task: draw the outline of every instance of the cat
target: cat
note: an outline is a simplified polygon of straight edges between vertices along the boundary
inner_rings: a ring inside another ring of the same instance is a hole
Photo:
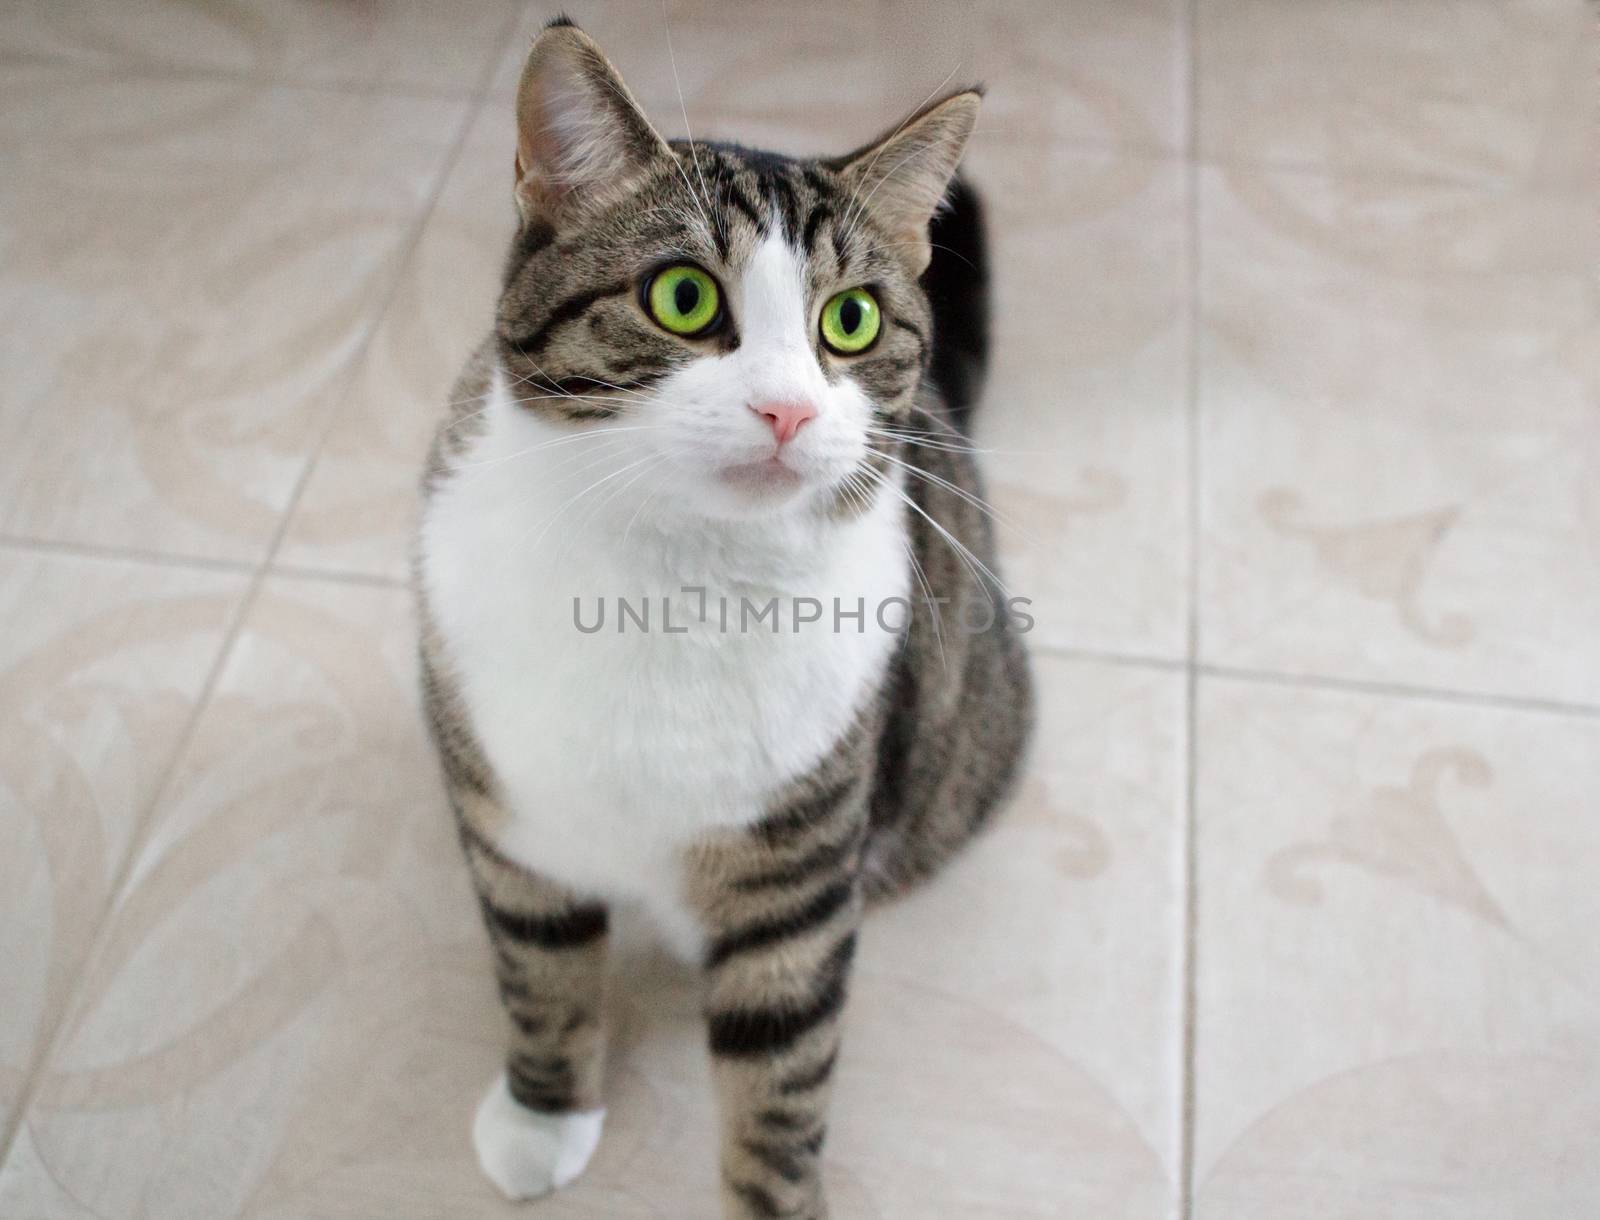
[[[560,18],[535,38],[519,85],[514,193],[519,216],[492,333],[467,365],[429,459],[416,557],[424,703],[487,928],[511,1030],[508,1063],[479,1106],[472,1132],[482,1170],[511,1199],[532,1198],[573,1181],[593,1155],[602,1127],[602,978],[613,909],[643,911],[668,946],[703,969],[706,1025],[721,1113],[722,1213],[728,1217],[826,1216],[819,1162],[851,964],[864,907],[931,874],[986,822],[1013,782],[1032,720],[1024,621],[1002,588],[966,425],[987,361],[987,276],[978,198],[955,171],[979,109],[979,91],[963,89],[921,109],[876,142],[836,159],[800,159],[723,144],[663,140],[591,38]]]

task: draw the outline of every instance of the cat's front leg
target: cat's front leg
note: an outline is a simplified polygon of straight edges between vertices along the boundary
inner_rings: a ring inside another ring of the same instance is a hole
[[[604,1114],[600,1094],[603,1053],[601,1006],[608,917],[606,909],[504,858],[487,842],[469,829],[462,835],[493,949],[500,994],[511,1023],[507,1064],[480,1104],[473,1125],[474,1143],[483,1172],[511,1199],[531,1199],[568,1184],[585,1168],[598,1143]]]
[[[848,777],[803,796],[749,830],[725,837],[696,854],[691,887],[708,933],[705,962],[708,1033],[720,1108],[724,1215],[730,1220],[820,1220],[827,1215],[820,1170],[832,1073],[839,1047],[840,1025],[862,906],[857,874],[865,816],[862,779]]]

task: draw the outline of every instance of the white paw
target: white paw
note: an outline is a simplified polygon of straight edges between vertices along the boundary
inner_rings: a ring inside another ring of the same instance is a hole
[[[473,1125],[473,1141],[484,1174],[511,1200],[531,1199],[568,1185],[583,1171],[598,1145],[605,1109],[565,1114],[546,1114],[526,1108],[513,1098],[503,1071],[480,1102]]]

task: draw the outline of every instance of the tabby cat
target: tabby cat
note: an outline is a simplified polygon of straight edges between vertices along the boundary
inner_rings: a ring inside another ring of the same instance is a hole
[[[723,144],[663,140],[593,41],[560,19],[534,41],[518,90],[515,197],[520,217],[491,334],[466,369],[431,455],[417,556],[424,698],[492,945],[511,1030],[508,1064],[479,1107],[472,1132],[483,1170],[508,1197],[529,1199],[572,1181],[601,1137],[604,961],[613,911],[642,911],[668,946],[703,969],[705,1014],[721,1113],[722,1207],[725,1217],[824,1217],[819,1163],[849,975],[864,905],[931,873],[989,817],[1017,769],[1031,713],[1020,617],[1001,587],[964,424],[986,360],[985,263],[977,198],[953,174],[980,107],[977,91],[961,91],[922,109],[872,145],[836,159],[800,159]]]

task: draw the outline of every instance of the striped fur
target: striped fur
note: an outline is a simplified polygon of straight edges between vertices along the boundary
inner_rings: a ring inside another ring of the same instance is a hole
[[[706,958],[708,1039],[721,1101],[724,1209],[728,1216],[819,1216],[825,1213],[818,1165],[825,1138],[832,1073],[841,1046],[839,1029],[864,901],[859,864],[866,833],[872,734],[865,729],[846,741],[756,824],[702,843],[690,857],[690,897],[711,932]]]
[[[724,1217],[825,1217],[820,1165],[849,978],[865,906],[929,875],[985,824],[1014,776],[1030,724],[1030,689],[1020,637],[1003,604],[978,474],[964,432],[986,355],[982,228],[971,188],[957,187],[937,225],[959,260],[929,244],[928,220],[953,168],[976,99],[932,105],[882,142],[837,160],[799,160],[724,144],[669,144],[655,136],[591,41],[560,23],[536,43],[524,81],[518,157],[520,228],[509,254],[493,332],[466,368],[435,442],[424,485],[429,505],[418,562],[423,698],[484,917],[511,1032],[504,1087],[521,1111],[549,1119],[544,1147],[528,1164],[490,1164],[517,1151],[512,1133],[502,1129],[484,1167],[511,1194],[557,1187],[588,1154],[594,1128],[567,1124],[601,1112],[602,980],[612,903],[657,887],[601,884],[565,865],[599,808],[532,808],[508,775],[526,741],[507,749],[466,676],[483,643],[463,638],[433,523],[491,453],[497,410],[525,413],[559,444],[598,427],[649,426],[655,391],[745,342],[741,301],[732,299],[726,324],[702,339],[680,339],[649,321],[641,287],[660,264],[686,258],[724,275],[733,296],[739,271],[779,240],[802,269],[799,291],[810,302],[846,283],[871,286],[886,320],[874,346],[849,360],[827,353],[814,329],[803,336],[825,384],[865,395],[872,419],[859,470],[818,495],[802,537],[845,541],[888,520],[908,551],[902,585],[923,603],[871,670],[829,746],[792,774],[775,768],[761,800],[672,840],[667,883],[704,974],[707,1042],[720,1099]],[[670,721],[704,690],[657,690],[646,676],[620,703]],[[707,520],[702,526],[720,563],[765,528]],[[910,149],[942,156],[935,174],[894,173]],[[549,106],[589,90],[594,114],[548,117]],[[543,851],[518,830],[534,823],[564,832]],[[545,699],[556,665],[520,676]],[[683,545],[676,517],[659,535],[664,554]],[[626,526],[653,529],[648,495]],[[488,655],[520,656],[508,638]],[[765,692],[782,707],[793,692]],[[707,789],[711,810],[725,794]]]

